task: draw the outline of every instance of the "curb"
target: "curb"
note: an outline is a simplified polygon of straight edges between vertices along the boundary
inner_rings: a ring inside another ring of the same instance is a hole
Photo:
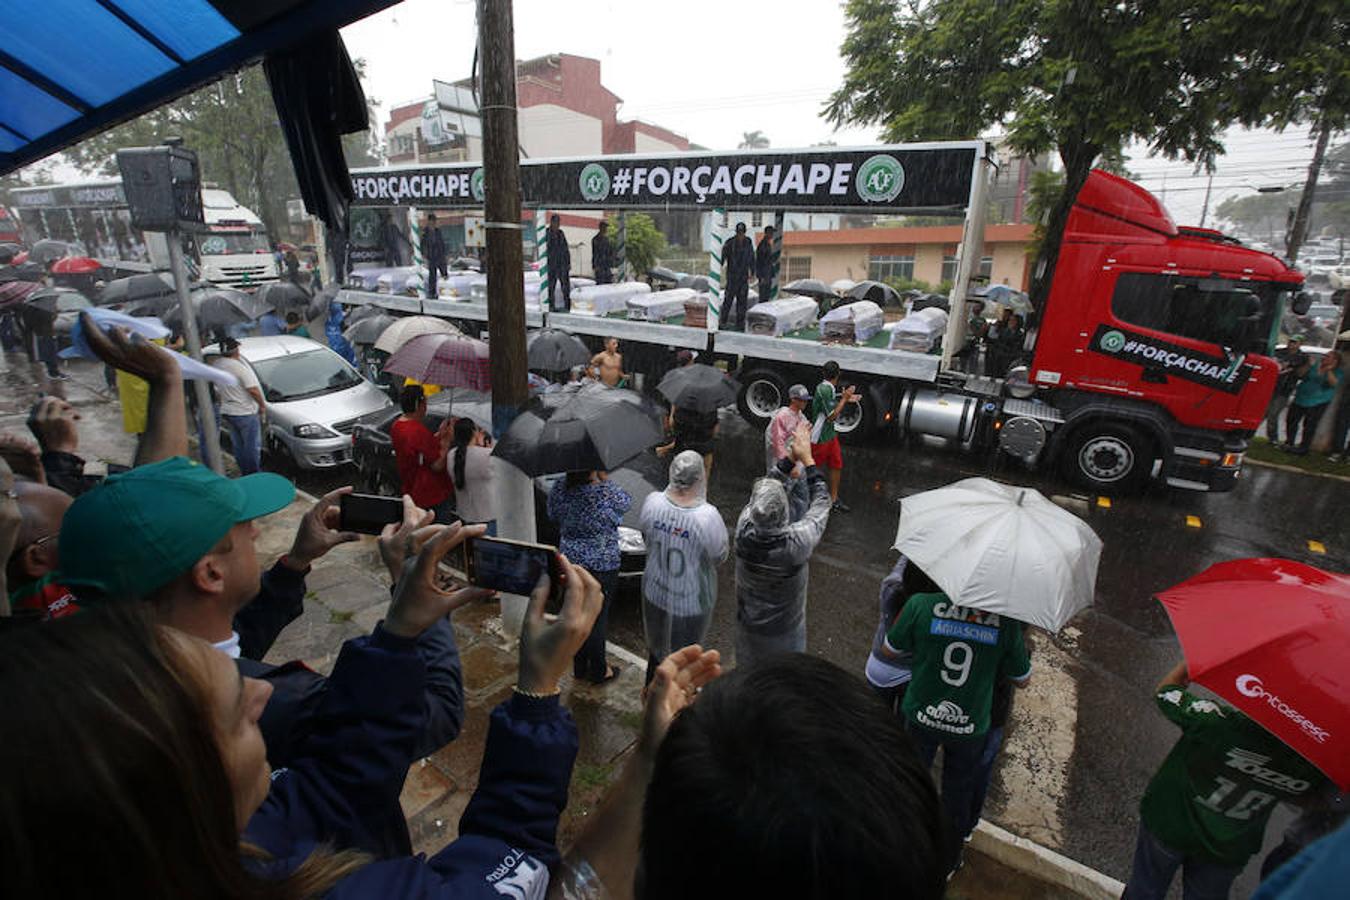
[[[1350,476],[1331,473],[1310,471],[1295,466],[1279,463],[1255,459],[1249,456],[1244,458],[1244,463],[1277,470],[1287,472],[1340,481],[1350,483]]]
[[[1086,900],[1118,900],[1124,889],[1123,883],[1050,849],[1018,836],[982,819],[974,831],[970,846],[974,850],[1005,866],[1039,881],[1064,889]]]

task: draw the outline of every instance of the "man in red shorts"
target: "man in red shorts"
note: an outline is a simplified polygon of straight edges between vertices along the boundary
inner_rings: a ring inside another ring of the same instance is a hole
[[[846,387],[841,393],[837,388],[840,375],[839,365],[831,359],[822,366],[822,381],[816,388],[810,411],[809,418],[812,423],[812,455],[818,467],[826,470],[833,511],[848,512],[850,508],[838,499],[839,488],[842,471],[842,456],[834,424],[845,405],[857,398],[853,386]]]

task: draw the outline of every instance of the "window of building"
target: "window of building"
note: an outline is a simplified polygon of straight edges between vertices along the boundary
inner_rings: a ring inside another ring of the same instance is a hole
[[[1216,278],[1190,278],[1144,273],[1123,273],[1118,279],[1112,298],[1112,314],[1124,323],[1165,333],[1252,352],[1263,352],[1272,324],[1276,303],[1263,299],[1257,286]]]
[[[992,278],[993,256],[986,256],[981,258],[978,273],[979,276],[987,281]]]
[[[890,278],[912,279],[914,270],[914,255],[872,255],[869,262],[869,278],[878,282]]]
[[[751,215],[750,228],[760,228],[763,223],[763,215],[762,211],[754,211]]]
[[[958,266],[958,257],[954,255],[944,255],[941,269],[940,282],[955,282]]]
[[[811,266],[812,258],[808,256],[795,256],[783,258],[783,279],[784,283],[811,277]]]

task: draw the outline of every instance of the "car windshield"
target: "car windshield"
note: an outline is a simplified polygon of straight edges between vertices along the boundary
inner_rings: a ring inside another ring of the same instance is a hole
[[[1280,306],[1280,294],[1288,289],[1276,285],[1234,281],[1216,278],[1195,278],[1145,273],[1125,273],[1120,276],[1112,301],[1112,312],[1124,322],[1187,338],[1214,343],[1222,347],[1249,352],[1268,352],[1275,312]]]
[[[304,399],[347,389],[361,383],[361,376],[335,353],[325,349],[318,349],[311,351],[281,356],[259,361],[252,364],[264,391],[264,395],[269,402],[282,402]]]
[[[210,233],[201,239],[200,252],[205,255],[233,255],[269,252],[269,247],[265,235],[247,232]]]

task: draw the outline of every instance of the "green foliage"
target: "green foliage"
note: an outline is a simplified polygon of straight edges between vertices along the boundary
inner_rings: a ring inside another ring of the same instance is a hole
[[[1032,241],[1028,245],[1027,252],[1030,257],[1038,254],[1046,233],[1046,226],[1050,213],[1061,200],[1064,190],[1064,177],[1062,172],[1038,171],[1033,173],[1028,188],[1028,198],[1026,212],[1028,219],[1035,224]]]
[[[629,212],[626,216],[626,257],[631,270],[641,277],[656,264],[657,260],[665,250],[667,245],[665,236],[657,229],[651,217],[643,213]]]
[[[770,147],[770,139],[761,131],[756,130],[744,133],[738,149],[763,149]]]
[[[926,281],[910,278],[905,278],[897,276],[885,278],[883,282],[892,287],[897,291],[902,293],[908,290],[918,290],[927,293],[935,292],[933,286]]]
[[[841,51],[847,67],[844,81],[826,104],[825,115],[838,125],[881,125],[887,141],[967,139],[1001,126],[1013,151],[1030,156],[1055,149],[1065,166],[1065,183],[1046,221],[1042,250],[1051,272],[1071,203],[1097,160],[1119,167],[1120,150],[1130,141],[1145,141],[1154,153],[1210,166],[1223,148],[1219,136],[1228,124],[1295,121],[1328,84],[1342,84],[1346,57],[1345,0],[1271,0],[1262,4],[1224,0],[1123,0],[1117,4],[1069,0],[847,0],[847,32]],[[1275,88],[1289,110],[1278,113],[1268,97]]]
[[[102,177],[117,177],[115,153],[119,148],[159,144],[167,137],[178,136],[199,155],[204,180],[222,185],[244,206],[256,211],[273,237],[282,238],[279,228],[286,223],[286,201],[300,196],[285,140],[262,66],[255,64],[129,122],[88,139],[67,151],[68,160],[90,174]],[[350,165],[379,163],[378,150],[367,134],[348,135],[343,141]],[[358,73],[364,69],[364,62],[357,60]]]

